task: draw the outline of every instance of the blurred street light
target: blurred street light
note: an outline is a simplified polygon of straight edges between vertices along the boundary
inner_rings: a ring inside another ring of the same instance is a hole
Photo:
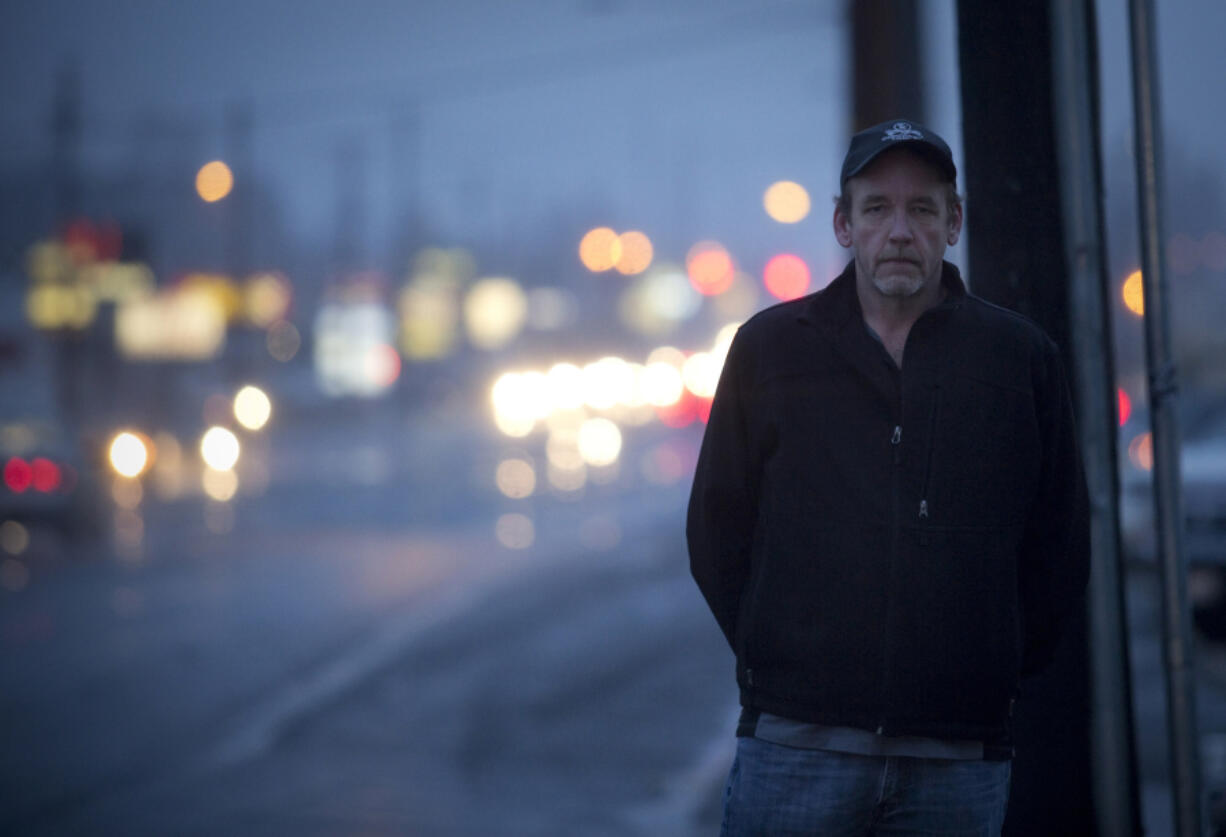
[[[511,278],[494,277],[481,279],[474,284],[465,297],[463,307],[464,322],[470,342],[479,349],[494,350],[502,347],[519,335],[527,319],[528,309],[527,295],[519,284]]]
[[[236,420],[244,427],[249,430],[256,431],[264,427],[270,418],[272,406],[268,395],[261,389],[253,385],[248,385],[241,388],[234,398],[233,410]]]
[[[777,298],[785,301],[798,298],[807,292],[811,279],[810,271],[806,263],[799,257],[793,254],[783,253],[772,257],[766,264],[763,274],[763,282],[768,291]]]
[[[221,200],[231,193],[234,183],[233,174],[228,166],[223,162],[218,160],[207,163],[199,169],[196,176],[195,183],[198,195],[206,202],[213,203]]]
[[[236,465],[240,455],[240,444],[233,432],[221,426],[213,426],[206,431],[201,440],[200,447],[201,456],[205,463],[210,468],[217,471],[229,471]]]
[[[769,216],[777,222],[790,224],[799,222],[809,214],[811,202],[808,192],[800,185],[791,181],[778,181],[770,186],[763,195],[764,208]]]
[[[713,296],[726,292],[733,282],[735,268],[731,256],[722,244],[712,241],[702,241],[692,246],[686,257],[687,274],[694,288],[704,295]]]
[[[593,272],[603,272],[612,269],[620,260],[622,253],[622,243],[617,233],[609,227],[597,227],[587,232],[580,241],[579,250],[580,259],[586,268]]]
[[[624,275],[637,275],[647,269],[651,264],[654,254],[654,249],[650,238],[642,232],[633,230],[621,234],[618,238],[620,252],[614,266],[618,272]]]
[[[1127,277],[1122,288],[1122,297],[1125,305],[1129,311],[1139,317],[1144,315],[1144,303],[1142,274],[1140,270],[1135,270]]]
[[[109,448],[109,460],[113,469],[122,476],[130,478],[135,478],[141,475],[150,463],[150,451],[147,442],[134,432],[124,431],[115,436]]]

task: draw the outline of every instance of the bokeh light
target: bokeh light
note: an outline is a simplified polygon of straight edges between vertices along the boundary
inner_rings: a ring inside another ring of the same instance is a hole
[[[1142,470],[1148,471],[1152,469],[1153,463],[1153,456],[1152,435],[1149,431],[1132,438],[1128,446],[1128,456],[1133,465]]]
[[[238,477],[233,469],[215,469],[209,466],[203,470],[202,477],[202,489],[207,496],[218,502],[227,502],[234,497],[238,489]]]
[[[475,283],[465,297],[463,307],[464,322],[470,342],[479,349],[496,350],[507,344],[521,332],[527,319],[528,307],[527,296],[519,283],[510,278],[495,277],[482,279]]]
[[[287,363],[295,357],[301,346],[301,336],[299,331],[293,323],[283,320],[271,324],[268,330],[266,338],[267,349],[271,357],[280,362]]]
[[[588,478],[586,465],[581,461],[578,466],[571,468],[562,467],[550,461],[547,467],[547,478],[551,487],[563,495],[574,495],[586,486]]]
[[[663,336],[675,329],[680,323],[693,317],[701,307],[703,298],[694,288],[685,272],[677,265],[659,264],[638,278],[623,294],[619,302],[619,315],[625,324],[639,333],[650,336]]]
[[[232,469],[236,464],[239,458],[241,450],[239,440],[232,431],[220,426],[213,426],[207,430],[201,438],[200,451],[203,460],[211,468],[218,471],[224,471]]]
[[[675,403],[680,399],[684,386],[683,378],[679,368],[671,363],[656,360],[645,365],[640,381],[644,401],[654,407],[664,407]]]
[[[289,310],[292,295],[290,283],[282,274],[267,272],[250,276],[243,288],[245,314],[248,320],[259,328],[267,328],[278,322],[283,320]]]
[[[499,491],[506,497],[514,499],[521,499],[531,496],[535,490],[536,482],[536,474],[533,465],[525,459],[519,458],[509,458],[500,462],[497,467],[495,477],[495,482]]]
[[[634,386],[634,372],[626,361],[620,358],[609,356],[582,367],[581,374],[584,402],[587,406],[595,410],[608,410],[619,404],[625,404],[631,399]]]
[[[622,243],[617,233],[609,227],[598,227],[588,231],[582,238],[579,247],[579,257],[584,266],[592,272],[604,272],[613,268],[619,261],[622,255]]]
[[[272,408],[271,401],[266,393],[258,387],[250,384],[240,389],[234,398],[233,409],[235,418],[244,428],[254,431],[259,430],[265,426],[270,419]]]
[[[545,447],[547,460],[550,465],[556,468],[568,471],[580,470],[584,467],[585,461],[580,451],[578,442],[579,430],[586,419],[582,419],[572,426],[556,426],[551,429]]]
[[[577,409],[584,405],[583,371],[573,363],[560,362],[553,365],[546,374],[548,393],[548,399],[552,409]]]
[[[223,161],[216,160],[207,163],[198,170],[195,181],[196,189],[202,200],[212,203],[225,198],[232,190],[234,183],[233,172]]]
[[[59,466],[44,457],[36,457],[31,461],[32,485],[36,492],[49,493],[55,491],[60,485],[62,480]]]
[[[28,549],[30,542],[30,536],[26,527],[17,520],[6,520],[0,526],[0,549],[12,556],[20,555]]]
[[[400,356],[394,346],[389,343],[380,343],[367,347],[363,360],[364,376],[375,388],[374,394],[388,389],[398,380],[402,367]]]
[[[135,478],[143,472],[149,463],[150,457],[149,447],[141,436],[129,431],[123,431],[114,437],[108,451],[109,460],[114,470],[124,477]]]
[[[809,267],[801,258],[793,254],[783,253],[774,256],[766,263],[763,274],[763,282],[768,291],[777,298],[785,301],[799,298],[807,292],[811,279]]]
[[[83,329],[92,322],[96,314],[96,298],[85,287],[54,284],[40,284],[30,288],[26,298],[26,314],[31,323],[38,329]]]
[[[508,513],[500,516],[495,525],[495,535],[500,544],[506,548],[516,550],[528,549],[535,542],[535,527],[532,519],[522,513]]]
[[[359,300],[352,302],[337,301],[323,304],[317,312],[314,329],[315,348],[314,359],[316,376],[321,389],[328,395],[337,396],[352,395],[369,398],[384,394],[398,378],[400,371],[399,356],[394,347],[394,320],[389,310],[375,300]]]
[[[496,425],[506,436],[523,437],[531,433],[537,421],[548,416],[553,406],[550,401],[550,382],[544,373],[530,371],[521,373],[511,372],[505,373],[497,379],[491,389],[491,400]]]
[[[399,337],[401,351],[411,360],[432,360],[446,357],[453,349],[456,340],[460,318],[459,288],[460,280],[454,275],[425,274],[416,276],[403,288],[398,299]]]
[[[1118,422],[1120,427],[1124,426],[1130,417],[1132,409],[1131,399],[1123,388],[1118,388],[1117,392],[1118,410]]]
[[[622,435],[616,424],[607,418],[597,417],[586,420],[581,426],[578,435],[578,449],[585,463],[598,467],[610,465],[618,460],[622,446]]]
[[[791,181],[777,181],[765,191],[763,198],[764,207],[768,215],[777,222],[790,224],[798,222],[808,215],[811,204],[809,195],[803,186]]]
[[[110,497],[118,508],[134,511],[139,508],[144,499],[144,489],[140,481],[120,477],[116,477],[111,484]]]
[[[617,271],[624,275],[636,275],[641,273],[649,267],[653,259],[654,251],[650,238],[645,234],[639,231],[628,231],[618,236],[620,254],[614,265]]]
[[[14,493],[23,493],[31,487],[33,480],[33,469],[30,463],[21,457],[12,457],[5,462],[3,473],[3,478],[5,486]]]
[[[714,241],[701,241],[690,248],[686,258],[686,268],[688,277],[694,288],[704,295],[711,296],[723,293],[731,286],[735,269],[731,256],[723,245]]]
[[[224,345],[231,306],[237,304],[223,285],[207,283],[203,279],[184,283],[152,296],[124,301],[117,307],[115,315],[115,345],[125,357],[155,360],[204,360],[213,358]]]
[[[722,366],[722,359],[709,352],[702,351],[693,353],[687,358],[682,370],[682,376],[686,389],[699,398],[708,399],[714,396]]]
[[[1129,274],[1122,287],[1122,300],[1129,311],[1138,316],[1144,316],[1144,302],[1143,279],[1141,271],[1137,270]]]
[[[694,394],[688,389],[683,389],[681,396],[675,403],[657,408],[657,416],[663,425],[673,428],[681,428],[686,427],[701,419],[703,412],[703,400]]]

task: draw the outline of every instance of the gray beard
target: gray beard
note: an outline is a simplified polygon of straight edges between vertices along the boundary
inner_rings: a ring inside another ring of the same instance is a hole
[[[879,293],[885,296],[902,298],[911,297],[919,293],[924,285],[923,279],[918,277],[893,275],[886,277],[873,277],[872,283]]]

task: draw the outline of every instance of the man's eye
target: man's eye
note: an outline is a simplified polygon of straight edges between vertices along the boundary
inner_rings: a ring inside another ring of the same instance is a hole
[[[865,214],[876,214],[880,213],[883,209],[883,207],[879,205],[873,205],[865,208]]]

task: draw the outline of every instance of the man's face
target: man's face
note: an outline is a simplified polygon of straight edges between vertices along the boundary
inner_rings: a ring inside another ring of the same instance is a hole
[[[947,200],[948,185],[942,181],[937,169],[912,151],[901,148],[885,152],[859,174],[848,180],[846,188],[850,201],[850,213],[836,207],[833,227],[840,245],[853,249],[858,284],[863,291],[875,292],[887,297],[910,297],[939,282],[945,247],[956,244],[961,229],[962,213],[960,204],[950,210]]]

